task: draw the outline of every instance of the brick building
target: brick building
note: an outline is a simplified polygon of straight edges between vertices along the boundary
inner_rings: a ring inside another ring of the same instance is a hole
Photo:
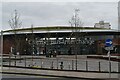
[[[112,50],[113,55],[114,54],[116,54],[120,53],[119,51],[120,47],[120,32],[119,32],[115,30],[99,28],[93,28],[85,27],[84,29],[80,27],[78,32],[73,32],[74,28],[62,26],[57,26],[53,27],[37,27],[33,28],[19,29],[15,30],[17,31],[16,37],[17,41],[17,43],[15,43],[15,36],[12,32],[14,31],[12,30],[10,30],[4,31],[3,49],[3,53],[6,54],[14,53],[15,47],[16,45],[16,52],[18,52],[23,55],[25,54],[29,55],[33,54],[37,55],[38,54],[46,54],[50,51],[56,50],[59,54],[75,54],[75,44],[77,47],[77,54],[82,54],[80,55],[89,54],[106,54],[106,51],[104,50],[105,44],[104,44],[106,39],[110,39],[109,38],[113,40],[114,50]],[[77,38],[75,37],[76,33],[78,37]],[[33,30],[33,34],[32,32]]]

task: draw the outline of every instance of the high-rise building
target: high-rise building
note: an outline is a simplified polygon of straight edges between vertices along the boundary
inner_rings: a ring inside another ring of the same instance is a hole
[[[97,28],[102,28],[111,29],[110,25],[111,27],[110,23],[107,23],[103,21],[99,21],[99,23],[95,23],[94,27]]]

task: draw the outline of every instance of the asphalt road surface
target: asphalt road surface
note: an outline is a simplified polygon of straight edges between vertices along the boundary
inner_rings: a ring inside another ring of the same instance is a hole
[[[11,74],[2,74],[2,80],[28,80],[26,79],[31,80],[88,80],[86,79],[82,79],[68,78],[57,77],[43,76],[33,76],[25,75]]]

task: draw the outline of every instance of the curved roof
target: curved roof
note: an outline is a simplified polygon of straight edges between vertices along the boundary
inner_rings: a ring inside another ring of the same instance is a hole
[[[101,28],[87,27],[76,27],[62,26],[53,26],[51,27],[40,27],[26,28],[21,29],[7,30],[2,32],[6,33],[11,34],[15,32],[20,33],[33,33],[31,32],[36,33],[49,33],[47,32],[51,33],[55,33],[58,32],[56,33],[63,32],[117,32],[117,30],[109,29]]]

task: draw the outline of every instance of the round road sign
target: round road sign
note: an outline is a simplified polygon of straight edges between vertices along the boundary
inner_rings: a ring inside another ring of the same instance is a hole
[[[112,39],[107,39],[105,43],[107,47],[108,45],[108,47],[112,46],[112,42],[113,44]]]

